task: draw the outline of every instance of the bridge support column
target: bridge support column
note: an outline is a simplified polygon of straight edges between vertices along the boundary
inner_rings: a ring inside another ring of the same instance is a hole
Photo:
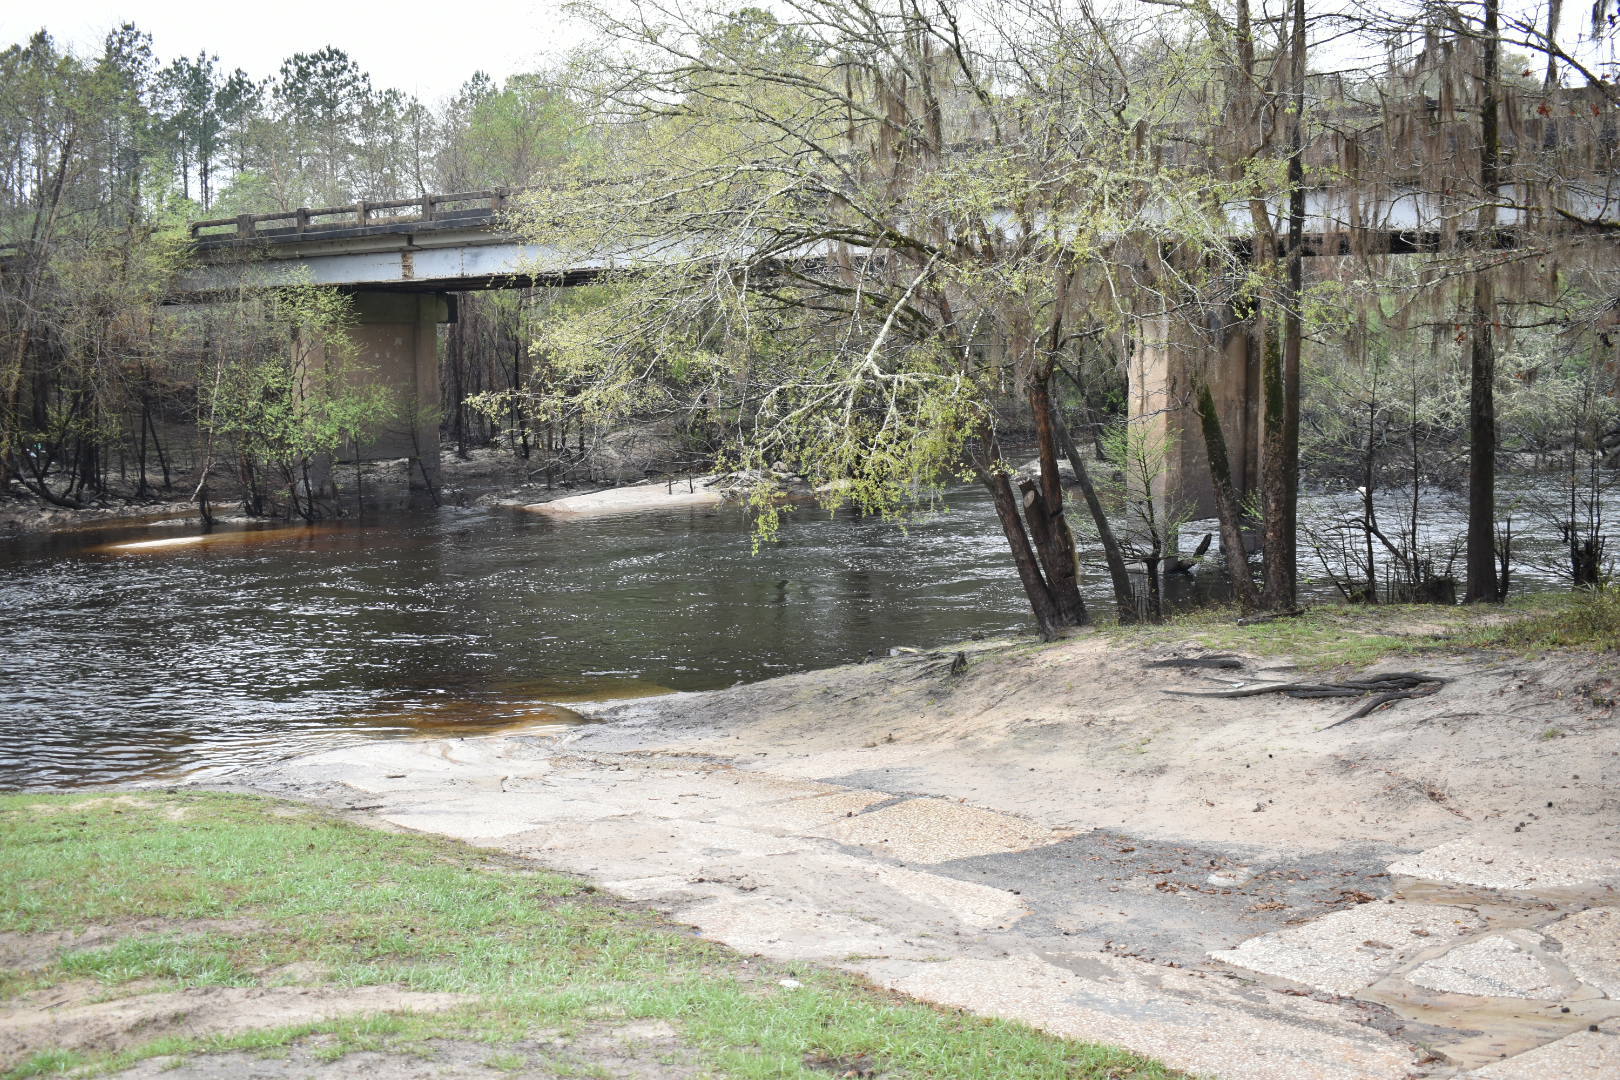
[[[358,448],[360,460],[410,458],[410,488],[436,493],[439,483],[440,458],[439,429],[441,421],[437,324],[452,321],[453,306],[447,294],[364,291],[353,294],[356,323],[348,332],[358,351],[357,360],[364,377],[390,389],[397,404],[396,418],[378,430]]]
[[[1162,470],[1151,481],[1153,494],[1162,512],[1195,520],[1215,517],[1214,487],[1195,403],[1199,378],[1209,384],[1223,430],[1235,489],[1244,497],[1258,478],[1259,389],[1258,364],[1246,326],[1234,319],[1215,332],[1166,315],[1147,320],[1129,359],[1128,380],[1130,417],[1151,442],[1165,447]]]

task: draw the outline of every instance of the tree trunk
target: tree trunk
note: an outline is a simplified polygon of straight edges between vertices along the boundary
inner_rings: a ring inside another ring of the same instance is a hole
[[[1119,622],[1125,624],[1137,622],[1137,614],[1134,590],[1125,561],[1109,520],[1101,504],[1088,469],[1069,431],[1059,418],[1054,415],[1054,425],[1063,450],[1071,465],[1102,545],[1114,592]]]
[[[1044,640],[1055,640],[1062,625],[1057,605],[1045,579],[1025,526],[1018,501],[1001,460],[994,434],[984,430],[979,437],[979,444],[972,457],[972,464],[980,480],[990,493],[1040,634]]]
[[[1469,440],[1469,494],[1466,546],[1467,583],[1464,602],[1499,602],[1501,596],[1496,567],[1494,508],[1496,436],[1493,387],[1495,366],[1494,337],[1495,300],[1493,284],[1484,268],[1475,268],[1470,353]],[[1480,194],[1481,201],[1475,245],[1481,259],[1491,249],[1496,219],[1499,143],[1497,97],[1498,33],[1498,0],[1485,0],[1482,51]]]
[[[1027,394],[1036,431],[1041,476],[1031,489],[1036,498],[1024,500],[1029,534],[1034,541],[1062,626],[1081,626],[1089,621],[1079,589],[1078,559],[1074,538],[1063,509],[1062,479],[1057,467],[1057,441],[1054,430],[1053,407],[1050,395],[1050,370],[1029,379]]]
[[[1264,606],[1276,612],[1297,607],[1297,518],[1300,369],[1303,331],[1302,314],[1304,238],[1306,207],[1303,167],[1304,145],[1303,121],[1306,62],[1305,0],[1294,0],[1290,50],[1287,181],[1289,188],[1289,211],[1285,261],[1285,279],[1280,313],[1281,349],[1278,358],[1275,344],[1268,340],[1263,377],[1265,400],[1264,438],[1267,451],[1262,469],[1266,510]]]
[[[1232,479],[1227,445],[1213,397],[1208,385],[1201,383],[1197,393],[1197,408],[1212,479],[1223,554],[1236,598],[1241,610],[1247,613],[1258,609],[1261,599],[1251,576],[1241,533],[1239,501]]]
[[[144,393],[141,398],[141,415],[140,420],[137,459],[137,484],[134,494],[135,498],[144,498],[150,493],[147,477],[147,444],[150,416],[150,406],[147,397]]]

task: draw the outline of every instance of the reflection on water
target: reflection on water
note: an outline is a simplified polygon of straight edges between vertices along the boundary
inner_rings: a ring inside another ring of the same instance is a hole
[[[783,543],[752,556],[747,522],[733,509],[702,509],[562,522],[525,513],[452,510],[347,523],[221,531],[198,539],[194,525],[167,523],[0,542],[0,786],[100,782],[268,759],[342,737],[397,737],[577,723],[566,704],[717,687],[861,658],[897,645],[926,645],[1025,626],[1024,606],[988,505],[973,492],[953,494],[950,509],[908,529],[805,509],[784,524]]]
[[[292,539],[305,541],[312,540],[339,527],[332,524],[307,525],[226,530],[203,533],[193,533],[150,539],[124,539],[89,548],[88,552],[128,553],[149,552],[158,553],[179,548],[213,546],[255,546]]]
[[[346,738],[483,732],[525,725],[542,731],[579,721],[566,704],[711,688],[860,659],[898,645],[928,646],[1028,626],[1027,610],[988,499],[970,488],[948,497],[949,511],[900,527],[801,507],[783,524],[782,542],[752,555],[748,524],[738,510],[706,508],[570,520],[512,511],[453,510],[314,526],[225,530],[198,538],[195,524],[159,522],[0,541],[0,786],[102,782],[263,760]],[[1219,584],[1209,573],[1166,581],[1171,606],[1194,602]],[[1306,523],[1332,523],[1352,509],[1344,496],[1305,498]],[[1111,590],[1094,552],[1084,552],[1088,599],[1105,612]],[[1523,565],[1514,588],[1557,585],[1556,575]],[[1317,573],[1316,596],[1333,595]]]

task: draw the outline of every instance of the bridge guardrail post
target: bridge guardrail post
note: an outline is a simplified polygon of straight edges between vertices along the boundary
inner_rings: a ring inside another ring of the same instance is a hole
[[[421,213],[422,218],[430,221],[435,219],[436,215],[436,203],[437,197],[431,194],[423,196],[421,203],[422,206]]]
[[[239,238],[250,238],[256,233],[253,215],[249,214],[241,214],[236,217],[236,230]]]
[[[362,200],[355,203],[355,212],[358,225],[365,225],[369,223],[369,208],[366,201]]]

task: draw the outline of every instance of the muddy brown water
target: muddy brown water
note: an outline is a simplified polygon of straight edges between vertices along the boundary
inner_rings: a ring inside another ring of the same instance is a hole
[[[982,491],[963,487],[947,494],[943,510],[900,525],[800,506],[783,522],[782,541],[754,553],[749,522],[737,508],[674,510],[560,521],[519,510],[444,509],[303,526],[230,527],[202,537],[194,520],[136,521],[0,541],[0,788],[116,782],[220,769],[307,750],[335,737],[397,737],[578,723],[578,703],[716,687],[853,661],[900,646],[927,646],[1028,628],[1028,615],[1000,529]],[[1166,579],[1171,605],[1194,605],[1222,590],[1212,574]],[[1098,571],[1085,582],[1089,600],[1106,615],[1112,592]],[[1312,520],[1335,520],[1346,508],[1326,496],[1304,505]],[[1195,525],[1182,538],[1192,548],[1203,530]],[[1316,596],[1336,595],[1317,574]],[[1311,552],[1302,552],[1302,572],[1313,572]]]
[[[575,723],[577,703],[722,686],[861,659],[897,646],[925,646],[1024,627],[1024,608],[999,531],[985,500],[965,490],[908,528],[802,508],[785,521],[780,543],[753,554],[749,523],[735,508],[674,511],[563,521],[515,510],[440,510],[299,527],[230,528],[200,538],[195,522],[142,523],[0,542],[0,786],[78,785],[218,769],[311,748],[335,737],[395,737]]]

